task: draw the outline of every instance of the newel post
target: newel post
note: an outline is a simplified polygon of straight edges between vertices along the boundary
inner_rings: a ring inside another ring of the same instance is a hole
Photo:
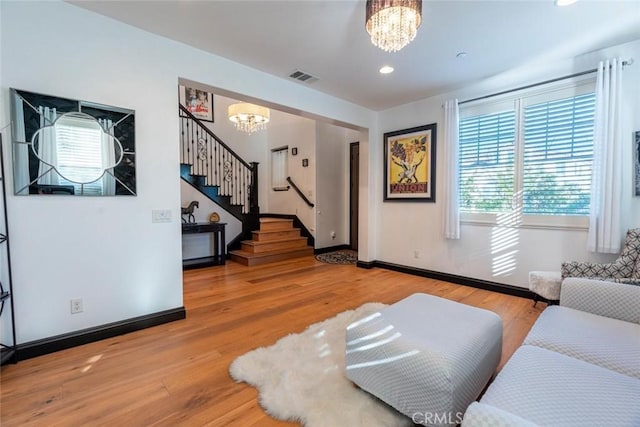
[[[251,181],[249,197],[249,201],[250,205],[249,208],[250,212],[255,214],[259,213],[258,196],[258,168],[259,162],[251,162]]]

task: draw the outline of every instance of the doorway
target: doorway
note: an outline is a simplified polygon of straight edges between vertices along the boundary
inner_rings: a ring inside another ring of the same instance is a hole
[[[350,145],[350,198],[350,245],[351,249],[357,251],[358,249],[358,240],[359,192],[359,142],[352,142]]]

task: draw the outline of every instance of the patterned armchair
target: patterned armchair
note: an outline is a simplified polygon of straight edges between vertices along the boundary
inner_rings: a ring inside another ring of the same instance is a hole
[[[561,268],[561,273],[562,279],[569,277],[580,277],[598,279],[631,284],[640,285],[640,228],[628,230],[620,256],[615,262],[609,263],[571,262],[563,262]]]

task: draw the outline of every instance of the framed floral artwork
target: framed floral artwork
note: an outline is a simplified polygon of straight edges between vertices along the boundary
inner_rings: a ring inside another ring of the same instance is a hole
[[[437,123],[392,132],[384,133],[384,201],[412,201],[435,202],[436,152],[436,137]]]

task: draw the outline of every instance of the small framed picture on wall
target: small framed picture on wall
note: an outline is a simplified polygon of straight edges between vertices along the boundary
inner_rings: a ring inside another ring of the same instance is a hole
[[[213,94],[204,90],[181,85],[179,87],[179,98],[180,104],[184,107],[199,120],[214,122],[213,105]]]
[[[296,156],[298,154],[298,150],[297,147],[293,147],[291,150],[291,152],[292,156]]]
[[[304,167],[308,167],[309,163],[308,159],[303,159],[302,162],[302,166]]]

